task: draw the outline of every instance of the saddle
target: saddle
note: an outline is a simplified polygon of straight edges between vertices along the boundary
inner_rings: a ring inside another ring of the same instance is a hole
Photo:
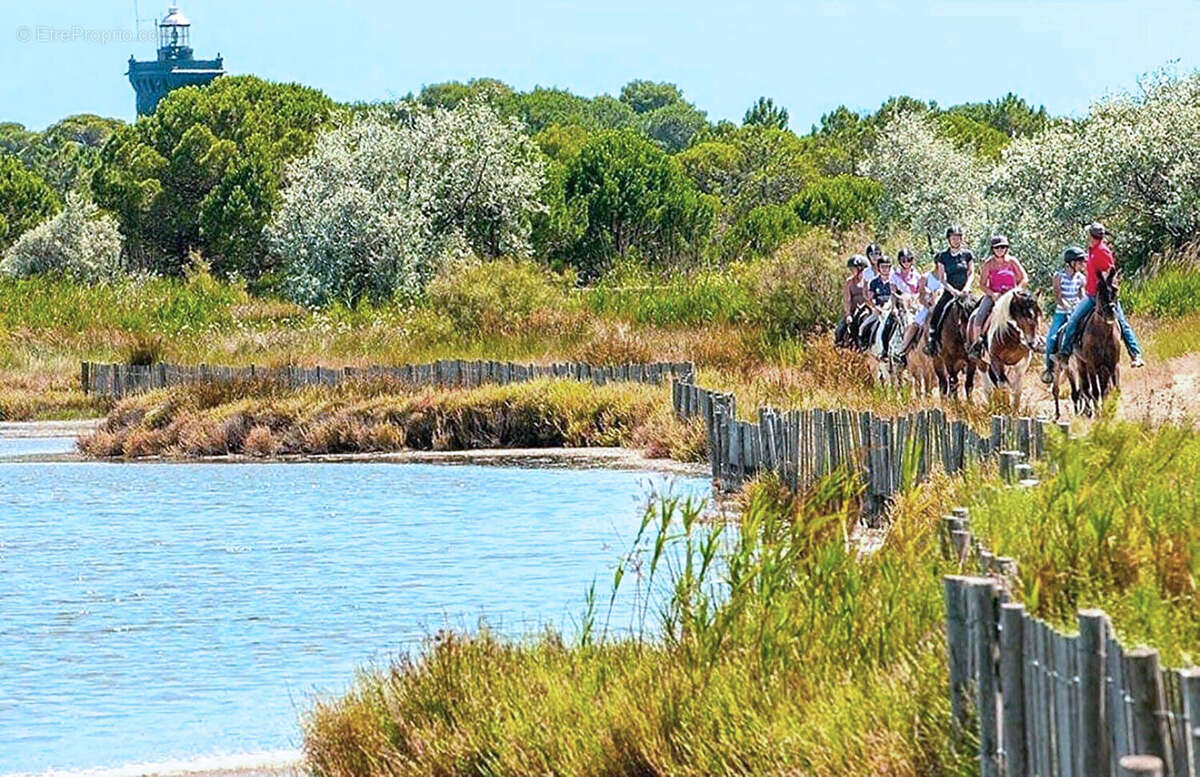
[[[1073,350],[1081,345],[1084,334],[1087,329],[1091,319],[1096,313],[1096,309],[1094,308],[1080,321],[1080,325],[1076,328],[1075,335],[1071,344]],[[1062,348],[1066,327],[1064,323],[1055,334],[1053,353],[1060,353]]]

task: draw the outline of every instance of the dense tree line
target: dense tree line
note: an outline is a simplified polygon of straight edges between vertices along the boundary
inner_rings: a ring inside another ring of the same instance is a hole
[[[1054,161],[1047,139],[1077,138],[1081,123],[1123,122],[1163,134],[1112,100],[1083,121],[1056,120],[1016,95],[946,108],[907,96],[890,98],[872,113],[837,106],[802,135],[789,128],[789,111],[765,95],[749,103],[742,122],[712,121],[675,84],[635,79],[613,96],[586,97],[553,87],[519,91],[493,78],[431,84],[395,103],[337,104],[315,89],[243,76],[172,91],[153,114],[132,124],[86,115],[70,117],[40,133],[0,123],[0,250],[59,211],[69,196],[78,202],[52,233],[111,214],[118,224],[123,267],[169,274],[182,272],[192,252],[199,252],[219,275],[243,277],[309,302],[418,291],[440,263],[455,254],[528,254],[592,280],[620,261],[666,268],[765,256],[815,226],[837,231],[863,223],[882,234],[897,228],[921,236],[946,220],[966,220],[980,232],[1011,222],[1020,240],[1037,219],[1054,221],[1057,239],[1082,212],[1127,222],[1138,231],[1137,256],[1189,239],[1199,199],[1163,186],[1154,209],[1139,200],[1137,159],[1113,172],[1120,195],[1072,190],[1070,215],[1032,189]],[[1193,78],[1173,80],[1136,105],[1140,111],[1165,100],[1191,101]],[[1182,160],[1152,174],[1193,184]],[[1017,202],[1041,202],[1047,214],[1018,212]],[[8,267],[43,266],[25,256]],[[95,236],[77,245],[112,244]],[[1159,124],[1175,128],[1164,108]]]

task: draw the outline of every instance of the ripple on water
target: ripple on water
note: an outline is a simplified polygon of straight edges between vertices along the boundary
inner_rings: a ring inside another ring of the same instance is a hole
[[[108,770],[114,764],[174,763],[181,770],[235,771],[240,767],[192,767],[212,754],[287,750],[298,746],[297,711],[315,690],[337,692],[360,664],[413,648],[437,628],[475,628],[483,617],[493,629],[516,634],[548,624],[569,629],[592,579],[605,580],[635,532],[648,489],[665,487],[663,478],[636,472],[389,464],[188,464],[0,463],[0,573],[7,587],[0,606],[0,773],[106,767],[102,774],[143,774]],[[706,482],[679,479],[674,490],[706,495]],[[619,601],[614,626],[628,625],[630,610]]]

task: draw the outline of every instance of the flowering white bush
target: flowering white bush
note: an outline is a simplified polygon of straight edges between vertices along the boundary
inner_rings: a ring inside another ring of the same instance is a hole
[[[544,208],[537,199],[544,175],[542,156],[516,120],[504,121],[483,101],[466,100],[450,111],[410,105],[398,106],[399,121],[379,116],[366,117],[318,136],[311,153],[288,167],[281,205],[267,232],[268,248],[284,268],[287,293],[301,303],[316,305],[339,299],[351,304],[364,296],[379,300],[397,293],[418,294],[446,258],[472,252],[488,255],[527,253],[531,214]]]
[[[93,281],[111,278],[120,272],[120,260],[122,241],[117,222],[112,216],[102,213],[96,205],[72,193],[65,206],[57,215],[23,233],[0,260],[0,272],[13,276],[23,277],[41,273],[59,273],[83,280]]]
[[[926,235],[936,250],[940,250],[945,229],[950,224],[961,224],[972,242],[987,238],[983,231],[986,224],[984,194],[987,169],[970,152],[957,150],[949,139],[938,136],[929,119],[921,113],[903,112],[897,114],[878,135],[871,155],[865,163],[863,173],[883,184],[886,192],[880,209],[884,218],[918,235]]]
[[[1200,146],[1200,73],[1181,78],[1163,72],[1145,79],[1138,94],[1112,96],[1093,104],[1085,120],[1060,123],[1042,134],[1014,141],[1006,150],[989,183],[989,205],[995,219],[1009,227],[1029,247],[1028,252],[1040,266],[1053,266],[1065,245],[1082,242],[1085,224],[1102,219],[1111,230],[1117,254],[1142,258],[1169,245],[1179,246],[1200,234],[1200,159],[1194,151]]]

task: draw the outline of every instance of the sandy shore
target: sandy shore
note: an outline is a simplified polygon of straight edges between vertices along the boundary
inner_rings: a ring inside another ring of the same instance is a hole
[[[10,422],[0,422],[0,438],[25,438],[72,437],[91,432],[104,420],[96,418],[86,419],[51,421]]]

